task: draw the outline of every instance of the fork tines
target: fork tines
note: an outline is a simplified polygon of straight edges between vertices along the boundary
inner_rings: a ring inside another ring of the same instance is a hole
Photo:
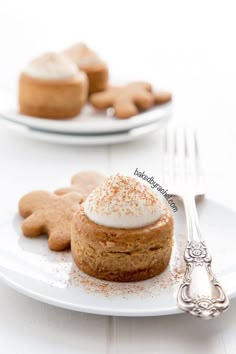
[[[187,187],[194,189],[194,193],[197,195],[202,193],[203,171],[200,159],[200,155],[197,131],[192,128],[172,127],[164,130],[163,154],[163,181],[165,185],[175,193],[179,195],[183,194]]]

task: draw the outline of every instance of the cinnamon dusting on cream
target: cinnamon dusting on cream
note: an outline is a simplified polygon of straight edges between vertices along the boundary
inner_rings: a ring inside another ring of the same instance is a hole
[[[134,178],[128,176],[124,176],[120,174],[110,177],[100,186],[93,191],[88,197],[84,205],[85,214],[95,223],[110,227],[119,228],[134,228],[143,227],[156,221],[162,216],[162,210],[161,203],[156,195],[149,186],[143,184]]]
[[[24,70],[24,73],[31,77],[42,79],[46,79],[50,80],[53,79],[55,80],[64,79],[78,75],[79,72],[77,67],[74,62],[64,55],[59,53],[50,52],[46,53],[30,62]]]

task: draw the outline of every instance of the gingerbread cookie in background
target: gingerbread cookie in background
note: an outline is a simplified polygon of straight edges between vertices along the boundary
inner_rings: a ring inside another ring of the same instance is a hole
[[[143,82],[135,82],[122,86],[111,86],[105,91],[100,93],[96,93],[90,96],[90,102],[94,108],[99,109],[106,109],[112,107],[114,110],[114,115],[120,119],[124,119],[129,118],[139,113],[139,111],[146,110],[153,106],[154,102],[154,98],[152,92],[152,87],[149,83]]]
[[[71,179],[71,185],[72,186],[63,188],[57,189],[54,193],[58,195],[61,195],[72,192],[76,192],[80,194],[82,197],[84,201],[91,192],[105,181],[106,177],[105,175],[95,171],[81,171],[73,176]]]
[[[71,225],[74,213],[78,210],[79,206],[82,201],[82,198],[79,193],[73,192],[62,196],[58,196],[45,191],[34,191],[23,196],[19,202],[19,213],[25,219],[22,225],[23,234],[28,237],[34,238],[44,234],[48,234],[48,244],[50,249],[56,251],[61,251],[70,248],[71,238]]]
[[[166,91],[157,91],[153,93],[154,97],[154,103],[157,105],[159,105],[167,103],[171,101],[172,100],[172,96],[170,92]]]
[[[78,70],[77,66],[67,57],[64,55],[56,53],[46,53],[31,62],[22,72],[19,79],[19,101],[20,113],[27,115],[45,118],[58,119],[71,118],[77,115],[83,107],[87,99],[88,93],[88,79],[84,72]]]
[[[98,54],[91,49],[83,43],[79,43],[74,45],[63,51],[63,54],[67,55],[78,67],[81,70],[85,72],[88,78],[89,84],[89,94],[105,90],[108,84],[109,72],[108,68],[106,64],[98,55]]]
[[[152,87],[149,83],[143,82],[134,82],[128,84],[124,86],[111,86],[106,90],[100,93],[96,93],[90,96],[90,103],[97,109],[101,109],[114,108],[114,115],[118,118],[122,119],[126,119],[131,117],[137,114],[141,111],[146,110],[150,108],[155,104],[161,104],[169,102],[171,99],[171,94],[167,92],[153,92]]]

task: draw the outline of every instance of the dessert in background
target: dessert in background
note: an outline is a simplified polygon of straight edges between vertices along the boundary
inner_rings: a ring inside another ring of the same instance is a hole
[[[111,108],[114,110],[114,116],[120,119],[126,119],[134,116],[143,111],[147,110],[155,105],[159,105],[171,101],[172,97],[169,92],[162,91],[154,92],[151,84],[147,82],[132,82],[122,86],[108,85],[109,72],[106,63],[100,58],[98,54],[91,49],[84,43],[79,43],[72,46],[60,53],[47,53],[30,62],[20,75],[19,82],[19,99],[20,113],[27,115],[44,118],[55,119],[62,119],[71,118],[77,116],[87,101],[89,95],[89,101],[93,107],[100,110]]]
[[[170,211],[162,204],[150,187],[142,184],[134,178],[123,176],[118,174],[105,180],[105,182],[91,193],[75,215],[72,225],[71,244],[72,254],[75,262],[80,269],[86,273],[97,278],[113,281],[137,281],[147,279],[159,274],[167,267],[171,255],[173,240],[173,218]]]
[[[99,57],[97,53],[92,50],[86,45],[83,43],[78,43],[63,51],[63,54],[67,55],[78,67],[81,70],[85,72],[88,78],[89,84],[89,94],[105,90],[107,87],[108,82],[109,74],[108,68],[105,62]]]
[[[61,188],[56,190],[54,194],[61,195],[71,192],[79,192],[82,197],[84,201],[90,193],[97,187],[103,183],[105,179],[105,175],[95,171],[83,171],[74,175],[71,179],[71,186],[69,187]]]
[[[90,103],[97,109],[101,109],[114,108],[114,115],[118,118],[122,119],[126,119],[132,117],[136,115],[140,112],[146,110],[150,108],[155,104],[162,104],[171,101],[171,94],[167,92],[154,92],[150,83],[144,82],[133,82],[123,86],[112,86],[108,87],[105,91],[99,93],[95,93],[90,96]]]
[[[88,90],[88,81],[84,72],[78,70],[77,66],[67,57],[65,55],[54,53],[47,53],[30,62],[20,75],[19,82],[19,99],[20,113],[27,115],[44,118],[58,119],[71,118],[77,115],[81,110],[87,100]]]
[[[74,213],[78,208],[82,200],[81,196],[75,192],[60,196],[44,191],[34,191],[23,196],[19,202],[19,213],[25,219],[22,225],[22,230],[24,235],[32,238],[40,236],[44,234],[48,234],[48,244],[50,249],[56,251],[61,251],[69,248],[71,240],[71,225]]]

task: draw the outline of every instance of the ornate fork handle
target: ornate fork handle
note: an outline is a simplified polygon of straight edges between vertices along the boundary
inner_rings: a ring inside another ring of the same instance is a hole
[[[178,292],[178,304],[181,309],[199,317],[206,319],[216,317],[221,313],[227,309],[229,305],[229,301],[221,286],[212,272],[211,267],[211,258],[209,255],[204,241],[188,241],[184,257],[186,264],[186,270],[183,281]]]
[[[211,267],[211,257],[208,252],[206,245],[201,236],[196,206],[194,197],[192,200],[184,199],[185,210],[186,214],[188,233],[188,240],[184,256],[184,259],[186,263],[186,271],[181,285],[178,292],[177,299],[179,307],[183,310],[193,315],[207,319],[213,318],[219,315],[229,307],[229,300],[224,291],[212,272]]]

